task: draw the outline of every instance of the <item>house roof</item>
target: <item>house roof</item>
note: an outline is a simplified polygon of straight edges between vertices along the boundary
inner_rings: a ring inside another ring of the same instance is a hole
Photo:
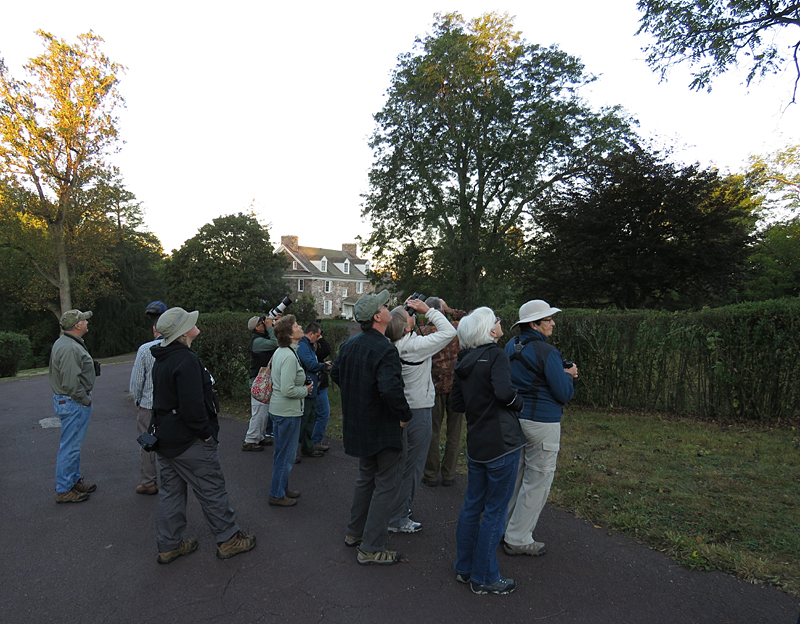
[[[299,246],[297,251],[289,248],[282,243],[278,250],[286,253],[290,260],[298,260],[298,269],[287,268],[284,277],[301,279],[305,278],[330,279],[357,281],[367,279],[365,271],[361,267],[368,263],[366,259],[359,258],[345,251],[311,247]],[[314,262],[319,263],[323,258],[328,261],[327,272],[321,271]],[[348,259],[350,263],[350,272],[346,273],[335,264],[344,264]]]

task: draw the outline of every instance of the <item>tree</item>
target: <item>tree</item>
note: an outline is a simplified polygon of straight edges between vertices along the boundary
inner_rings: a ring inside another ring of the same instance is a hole
[[[14,79],[0,59],[0,176],[7,179],[0,234],[0,247],[14,250],[58,295],[57,303],[49,297],[39,297],[39,305],[48,307],[56,316],[73,307],[74,280],[87,274],[78,267],[104,255],[88,245],[96,232],[96,223],[91,219],[93,204],[80,199],[99,178],[108,178],[109,168],[103,159],[116,147],[117,129],[116,108],[124,103],[116,86],[123,66],[112,62],[100,50],[101,38],[90,32],[79,36],[77,44],[71,45],[43,31],[37,31],[46,51],[24,66],[31,81]],[[101,267],[94,263],[95,274],[90,279],[96,282],[107,278],[110,267]]]
[[[742,290],[742,298],[757,301],[779,298],[800,296],[800,218],[795,218],[789,221],[776,223],[767,228],[760,243],[755,248],[750,258],[751,268],[749,278]]]
[[[800,145],[791,145],[766,156],[754,156],[750,158],[751,166],[749,172],[762,193],[764,206],[773,213],[783,217],[800,212]]]
[[[203,226],[197,235],[190,239],[168,259],[163,268],[164,278],[170,289],[171,304],[204,312],[245,311],[260,313],[277,304],[289,291],[282,278],[286,265],[285,255],[273,253],[268,231],[260,225],[254,217],[240,213],[217,218]]]
[[[743,271],[753,238],[758,203],[754,196],[756,192],[742,176],[721,177],[715,169],[701,170],[698,165],[682,166],[668,161],[664,155],[634,147],[627,151],[611,155],[593,175],[563,193],[542,214],[539,225],[546,234],[535,251],[534,274],[529,281],[542,298],[558,301],[560,305],[597,306],[612,304],[622,308],[655,307],[659,308],[692,307],[724,302]]]
[[[473,306],[496,287],[515,252],[515,231],[524,232],[530,226],[530,217],[555,186],[583,173],[627,132],[627,124],[617,109],[592,112],[578,94],[591,80],[579,60],[557,49],[525,44],[508,16],[491,13],[467,22],[458,14],[436,15],[433,30],[412,52],[400,55],[383,109],[375,115],[377,128],[370,142],[376,159],[369,172],[370,190],[364,197],[363,215],[370,218],[373,230],[365,246],[372,251],[381,271],[390,270],[412,291],[424,276],[443,276],[448,298],[454,305]]]
[[[775,36],[778,31],[790,26],[800,27],[800,3],[784,0],[638,0],[637,7],[643,14],[637,34],[650,33],[656,40],[643,49],[648,54],[647,63],[664,77],[671,66],[685,62],[697,68],[690,84],[691,89],[711,89],[712,80],[741,61],[747,65],[747,85],[757,78],[780,71],[786,62],[785,54],[790,48],[781,49],[779,41]],[[799,38],[791,48],[793,62],[800,78],[798,59]],[[792,100],[798,91],[796,81]]]

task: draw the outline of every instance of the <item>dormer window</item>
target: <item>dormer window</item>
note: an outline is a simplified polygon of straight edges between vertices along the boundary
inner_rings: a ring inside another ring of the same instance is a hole
[[[350,265],[349,260],[345,260],[343,268],[343,271],[345,274],[349,274],[350,272]]]
[[[298,263],[297,261],[293,261],[292,264],[292,268],[293,270],[297,270],[298,268]]]
[[[322,259],[320,263],[320,271],[323,272],[327,272],[327,269],[328,263],[326,259]]]

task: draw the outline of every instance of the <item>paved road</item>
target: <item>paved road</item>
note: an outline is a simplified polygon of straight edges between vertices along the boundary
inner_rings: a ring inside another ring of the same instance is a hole
[[[306,459],[292,471],[291,484],[303,494],[295,508],[275,508],[267,506],[267,487],[271,472],[271,453],[242,453],[240,447],[247,423],[223,420],[220,453],[232,502],[242,526],[258,536],[257,549],[227,561],[216,560],[214,543],[194,498],[190,495],[188,536],[200,539],[200,550],[165,567],[155,563],[154,498],[134,494],[138,469],[134,408],[126,393],[131,364],[129,359],[105,365],[94,394],[94,412],[82,455],[82,473],[99,487],[87,503],[56,506],[54,499],[54,469],[60,429],[41,427],[40,420],[54,417],[47,377],[0,381],[2,529],[3,563],[0,573],[0,622],[6,624],[63,622],[122,624],[168,621],[172,624],[305,622],[385,624],[519,622],[546,622],[550,624],[724,624],[733,623],[796,624],[800,602],[776,589],[748,584],[723,574],[694,572],[680,567],[657,551],[548,507],[536,533],[548,543],[549,554],[540,558],[500,557],[502,574],[516,578],[519,590],[508,596],[477,596],[454,580],[455,526],[466,483],[462,476],[454,488],[422,488],[414,505],[414,518],[425,525],[421,534],[392,536],[391,545],[405,554],[410,562],[387,568],[357,566],[354,550],[344,546],[343,538],[357,465],[335,440],[325,459]]]

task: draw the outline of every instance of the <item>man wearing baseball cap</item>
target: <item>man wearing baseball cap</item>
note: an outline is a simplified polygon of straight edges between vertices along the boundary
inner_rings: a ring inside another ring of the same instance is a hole
[[[330,374],[332,380],[340,386],[342,395],[343,433],[344,450],[347,454],[359,458],[359,470],[345,540],[347,546],[357,547],[357,560],[359,564],[393,565],[403,560],[399,552],[387,550],[389,520],[401,487],[404,465],[403,429],[413,417],[404,393],[401,362],[398,351],[385,336],[386,327],[393,320],[388,308],[389,292],[384,290],[377,294],[365,294],[355,303],[354,312],[362,332],[343,343]]]
[[[54,410],[61,422],[61,436],[56,468],[56,503],[82,502],[89,499],[89,493],[96,490],[96,485],[85,483],[80,471],[80,454],[91,416],[92,404],[91,392],[95,381],[95,366],[82,338],[88,331],[88,321],[93,312],[73,309],[63,313],[60,320],[62,334],[53,345],[50,358],[49,379],[53,392]]]

